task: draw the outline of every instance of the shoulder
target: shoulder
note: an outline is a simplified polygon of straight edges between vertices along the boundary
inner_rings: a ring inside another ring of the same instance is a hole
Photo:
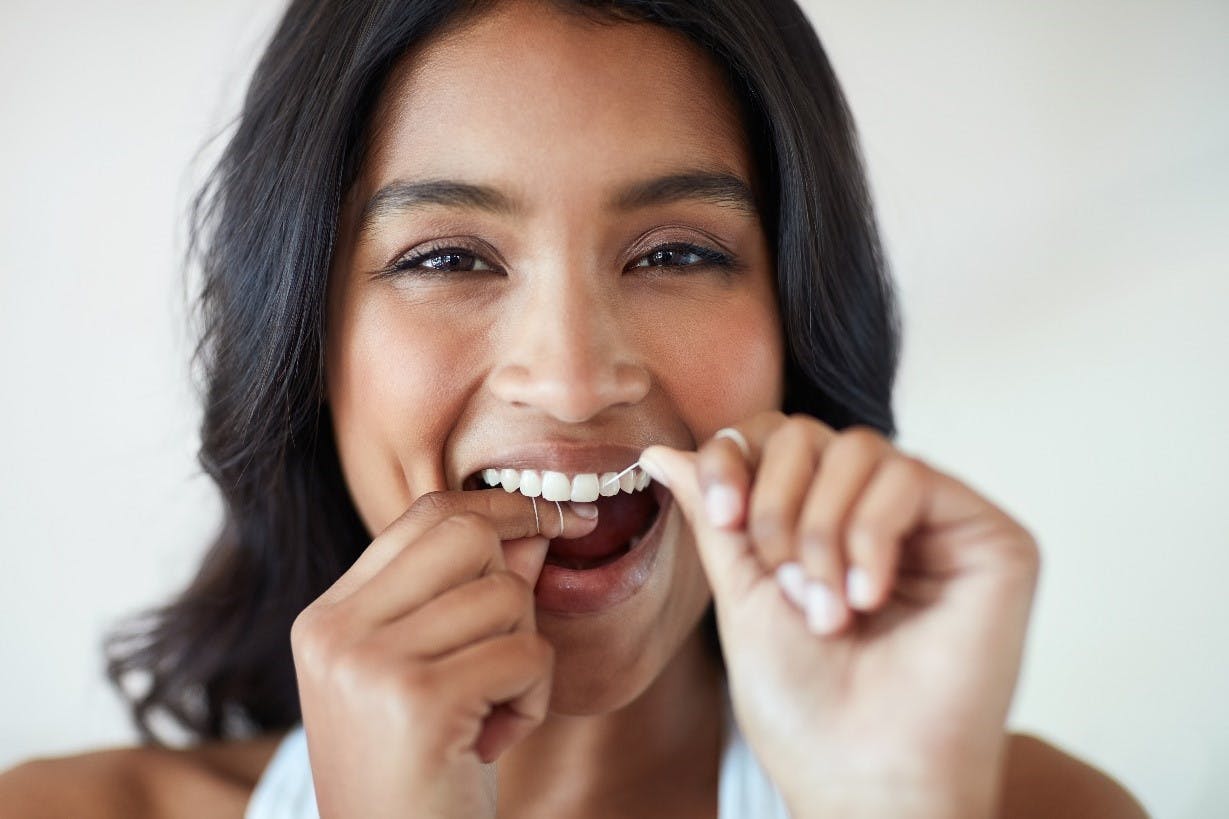
[[[1000,816],[1009,819],[1044,816],[1056,819],[1096,816],[1111,819],[1148,819],[1145,810],[1122,785],[1106,774],[1037,737],[1027,734],[1010,734],[1005,765]]]
[[[26,819],[48,819],[61,816],[78,816],[102,819],[151,816],[151,807],[147,793],[141,783],[137,767],[131,764],[132,756],[131,749],[112,749],[65,757],[32,759],[0,774],[0,803]]]
[[[87,819],[139,819],[143,817],[170,819],[179,816],[242,817],[251,793],[283,735],[275,733],[250,740],[208,743],[184,750],[143,746],[100,750],[70,756],[33,759],[0,774],[0,804],[17,809],[17,814],[32,819],[71,816]]]

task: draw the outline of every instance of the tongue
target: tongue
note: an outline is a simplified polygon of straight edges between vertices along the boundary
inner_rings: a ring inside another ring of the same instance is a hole
[[[567,539],[557,538],[550,541],[547,561],[568,564],[576,564],[574,568],[585,568],[581,563],[589,563],[613,556],[623,551],[630,538],[646,531],[658,509],[658,504],[651,490],[632,493],[621,492],[609,497],[599,497],[596,503],[599,511],[598,525],[593,532],[580,537]]]

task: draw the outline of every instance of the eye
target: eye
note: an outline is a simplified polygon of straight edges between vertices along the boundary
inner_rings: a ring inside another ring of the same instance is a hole
[[[726,254],[711,249],[684,243],[672,243],[656,247],[630,267],[637,268],[703,267],[707,266],[727,268],[732,267],[732,258]]]
[[[427,275],[457,272],[478,272],[495,270],[491,266],[468,248],[448,246],[450,247],[435,247],[409,254],[394,262],[390,272],[410,272]]]

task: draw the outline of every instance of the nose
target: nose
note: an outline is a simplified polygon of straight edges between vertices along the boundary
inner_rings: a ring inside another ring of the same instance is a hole
[[[577,276],[559,277],[531,288],[510,322],[504,345],[489,377],[490,388],[497,398],[514,405],[536,408],[566,423],[586,422],[611,406],[637,403],[649,393],[651,378],[620,324],[615,295],[598,293]]]

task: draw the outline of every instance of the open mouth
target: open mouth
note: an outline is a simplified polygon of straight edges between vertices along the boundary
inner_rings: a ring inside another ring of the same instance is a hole
[[[665,489],[653,483],[645,490],[632,493],[620,492],[611,496],[599,497],[593,502],[598,508],[598,525],[591,533],[577,538],[555,538],[550,541],[545,563],[570,570],[581,571],[597,568],[616,561],[633,550],[658,519],[662,506],[660,491]],[[488,488],[476,473],[465,480],[463,490],[475,490]],[[554,502],[546,501],[548,506]]]

